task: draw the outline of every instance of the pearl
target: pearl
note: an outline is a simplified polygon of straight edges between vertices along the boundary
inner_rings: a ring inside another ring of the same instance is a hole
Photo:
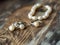
[[[37,20],[37,18],[38,17],[34,16],[33,15],[32,20]]]
[[[31,10],[35,10],[36,8],[36,6],[33,6]]]
[[[35,11],[35,9],[32,9],[30,13],[33,15],[34,15]]]
[[[20,24],[23,22],[18,22]]]
[[[43,19],[46,19],[46,16],[42,16]]]
[[[38,7],[42,4],[39,3],[37,3],[36,6]]]
[[[47,10],[48,14],[51,13],[52,10],[50,6],[46,5],[45,8],[49,9]]]
[[[38,16],[38,20],[42,20],[42,16]]]
[[[46,12],[44,13],[46,14],[41,17],[44,19],[48,18],[49,14],[50,13]]]
[[[35,26],[35,27],[39,27],[40,26],[40,22],[38,21],[36,21],[31,24]]]
[[[34,10],[31,10],[30,14],[29,12],[30,15],[34,14]]]
[[[20,29],[24,29],[25,27],[25,25],[24,24],[20,24],[19,27]]]
[[[13,24],[9,26],[9,30],[12,31],[16,28],[15,27]]]
[[[28,18],[31,19],[32,19],[32,15],[28,14]]]

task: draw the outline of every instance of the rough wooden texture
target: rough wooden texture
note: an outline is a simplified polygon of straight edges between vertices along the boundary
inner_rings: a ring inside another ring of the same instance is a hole
[[[3,18],[0,18],[1,21],[5,21],[3,28],[0,29],[0,45],[27,45],[27,43],[29,43],[32,39],[33,41],[33,39],[39,31],[42,31],[40,30],[51,21],[49,20],[53,20],[52,19],[56,14],[56,18],[55,16],[54,20],[51,25],[49,29],[47,30],[59,30],[60,28],[59,29],[60,24],[59,19],[60,21],[59,16],[60,18],[59,14],[60,16],[60,10],[59,12],[60,8],[59,10],[60,4],[59,6],[60,2],[59,0],[58,1],[56,0],[45,0],[47,1],[43,0],[41,1],[45,6],[47,4],[51,6],[53,10],[49,17],[50,18],[48,18],[45,20],[43,20],[43,24],[41,24],[41,26],[37,28],[33,26],[29,25],[28,27],[28,24],[32,21],[28,19],[27,16],[30,10],[33,5],[31,4],[24,6],[21,8],[16,9],[16,11],[14,8],[14,10],[11,14],[4,18],[5,14],[4,16],[1,17]],[[26,29],[22,30],[18,29],[16,29],[12,32],[11,33],[8,29],[9,25],[10,25],[15,22],[17,21],[21,21],[26,23],[27,25]],[[37,0],[35,1],[38,2]],[[3,7],[5,6],[1,6]],[[5,8],[1,8],[3,9]],[[8,9],[7,8],[7,10],[8,10]],[[10,12],[11,12],[11,11],[10,10]]]

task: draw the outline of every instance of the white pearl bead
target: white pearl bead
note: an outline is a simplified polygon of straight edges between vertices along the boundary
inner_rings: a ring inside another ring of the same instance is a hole
[[[35,26],[35,27],[39,27],[40,26],[40,22],[38,21],[34,22],[31,24]]]
[[[38,20],[42,20],[42,16],[38,16]]]
[[[12,31],[16,28],[15,27],[13,24],[9,26],[9,30]]]
[[[32,15],[28,14],[28,18],[31,19],[32,19]]]
[[[35,8],[37,6],[35,5],[31,8]]]
[[[46,11],[49,13],[51,13],[52,10],[50,6],[46,5],[45,8],[49,9]]]
[[[32,20],[37,20],[37,18],[38,17],[34,16],[33,15]]]
[[[49,14],[50,13],[46,12],[45,15],[42,16],[43,20],[44,19],[48,18]]]
[[[24,24],[20,24],[19,28],[22,29],[26,28],[25,27],[25,25]]]
[[[36,6],[33,6],[31,10],[31,11],[36,9]]]
[[[37,3],[36,6],[38,7],[42,4]]]
[[[23,22],[18,22],[20,24]]]
[[[28,14],[32,15],[34,12],[34,10],[30,10],[32,11]]]
[[[46,16],[42,16],[43,19],[46,19]]]
[[[35,13],[35,9],[31,9],[31,14],[33,15]]]
[[[45,16],[49,16],[49,12],[47,12],[46,11]]]

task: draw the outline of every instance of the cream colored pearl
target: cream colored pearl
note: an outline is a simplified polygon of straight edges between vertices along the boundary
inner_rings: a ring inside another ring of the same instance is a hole
[[[40,7],[42,5],[38,3],[37,4],[33,6],[31,10],[34,10],[35,11],[37,7]]]
[[[42,5],[38,3],[37,2],[36,6],[39,7]]]
[[[33,6],[31,10],[31,11],[36,9],[36,6]]]
[[[20,24],[23,22],[18,22]]]
[[[47,11],[48,14],[50,14],[52,10],[50,6],[46,5],[45,8],[49,9]]]
[[[12,31],[16,28],[15,27],[13,24],[9,26],[9,30]]]
[[[50,13],[46,12],[45,15],[42,16],[43,20],[44,19],[48,18],[49,14]]]
[[[33,8],[31,11],[32,16],[35,12],[35,10]]]
[[[43,19],[46,19],[46,16],[42,16]]]
[[[42,16],[38,16],[38,20],[42,20]]]
[[[30,10],[32,11],[28,14],[33,15],[34,14],[34,10]]]
[[[32,15],[28,14],[28,18],[31,19],[32,19]]]
[[[31,24],[35,26],[35,27],[39,27],[40,26],[40,22],[38,21],[34,22]]]
[[[50,6],[46,5],[45,7],[51,12],[52,10]]]
[[[37,8],[36,7],[35,5],[34,5],[31,10],[35,9],[34,10]]]
[[[25,25],[24,24],[20,24],[19,27],[20,29],[24,29],[25,27]]]
[[[37,18],[38,17],[34,16],[33,15],[32,20],[37,20]]]

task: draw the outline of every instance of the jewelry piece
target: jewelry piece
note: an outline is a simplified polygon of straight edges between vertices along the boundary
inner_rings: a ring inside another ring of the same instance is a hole
[[[13,23],[13,24],[9,26],[9,29],[10,31],[14,31],[15,27],[16,28],[24,29],[25,28],[25,24],[24,26],[23,22],[17,22]]]
[[[19,25],[23,22],[16,22],[14,23],[15,27],[19,28]]]
[[[38,3],[36,4],[32,7],[31,11],[29,12],[28,17],[29,19],[36,20],[36,18],[35,17],[33,17],[34,13],[35,13],[36,8],[37,8],[41,6],[41,4]],[[34,19],[33,19],[34,18]]]
[[[50,6],[47,5],[43,7],[47,8],[47,12],[46,10],[44,17],[43,15],[42,18],[45,19],[48,17],[52,10]]]
[[[31,10],[28,14],[28,18],[33,20],[34,22],[31,23],[33,26],[38,27],[41,25],[39,24],[43,22],[40,21],[43,19],[49,18],[48,17],[52,10],[50,6],[47,5],[43,6],[42,4],[38,3],[34,5]],[[16,28],[19,28],[23,30],[23,28],[24,30],[26,26],[25,26],[23,22],[17,22],[13,23],[13,24],[9,26],[9,30],[12,31]],[[35,16],[34,14],[36,10],[36,9],[40,7],[41,9],[41,6],[45,7],[47,10],[44,15],[40,16]]]
[[[30,24],[34,25],[32,26],[38,27],[41,25],[39,24],[43,22],[40,21],[36,21]]]
[[[25,27],[25,25],[24,24],[20,24],[19,27],[20,29],[24,29]]]
[[[42,6],[42,4],[38,3],[34,5],[28,15],[28,18],[34,20],[38,20],[36,19],[40,20],[45,19],[48,17],[52,10],[50,6],[46,5],[42,7],[48,8],[47,9],[47,12],[46,10],[45,15],[39,16],[38,17],[34,16],[34,14],[37,8]]]
[[[10,25],[8,29],[11,31],[15,31],[13,30],[16,28],[13,23],[12,25]]]

